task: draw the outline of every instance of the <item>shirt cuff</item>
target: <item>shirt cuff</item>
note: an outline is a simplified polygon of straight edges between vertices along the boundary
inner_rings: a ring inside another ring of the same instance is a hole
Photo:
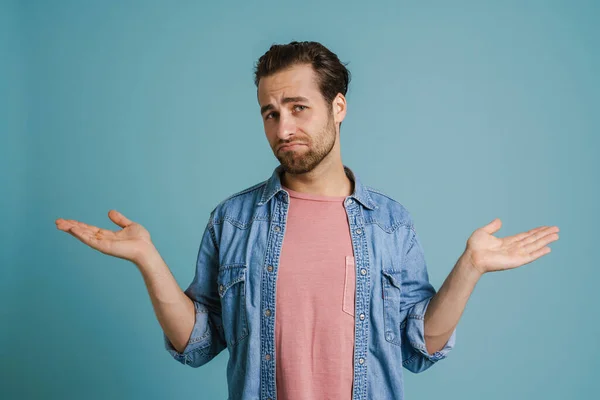
[[[164,332],[163,333],[164,347],[174,359],[185,365],[195,364],[197,362],[196,358],[208,355],[208,348],[210,345],[210,329],[208,323],[208,319],[207,315],[201,315],[209,312],[204,306],[193,300],[196,312],[195,321],[190,338],[186,346],[182,352],[178,352],[174,347]]]
[[[409,312],[407,316],[407,335],[410,345],[417,351],[427,359],[433,362],[438,361],[446,357],[449,351],[454,347],[456,339],[456,327],[453,331],[443,348],[431,354],[426,349],[424,333],[424,317],[431,298],[429,298],[415,304]]]

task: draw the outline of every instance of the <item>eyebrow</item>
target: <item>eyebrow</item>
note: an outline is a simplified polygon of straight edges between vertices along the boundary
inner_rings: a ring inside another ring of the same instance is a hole
[[[300,96],[296,96],[298,97],[286,97],[282,99],[282,104],[285,104],[295,102],[308,102],[307,98]],[[268,104],[260,108],[261,115],[265,113],[266,111],[274,109],[274,108],[273,104]]]

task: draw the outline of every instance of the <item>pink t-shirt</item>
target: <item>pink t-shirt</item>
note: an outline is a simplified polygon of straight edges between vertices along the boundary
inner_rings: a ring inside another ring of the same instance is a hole
[[[343,203],[345,197],[331,197],[301,193],[284,188],[291,195],[276,285],[276,376],[277,396],[278,400],[351,399],[353,379],[354,321],[355,293],[355,267],[349,225]]]

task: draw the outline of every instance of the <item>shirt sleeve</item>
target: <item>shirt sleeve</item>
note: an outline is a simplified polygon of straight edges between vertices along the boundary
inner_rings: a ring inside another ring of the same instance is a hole
[[[193,367],[200,367],[208,362],[226,348],[226,343],[223,332],[221,313],[221,304],[217,289],[217,277],[219,264],[218,259],[218,249],[212,223],[213,211],[204,231],[197,258],[195,274],[192,282],[184,292],[194,302],[195,312],[195,322],[188,343],[181,353],[175,349],[163,330],[164,346],[174,359],[185,365]]]
[[[424,329],[424,317],[431,298],[437,293],[429,281],[426,263],[422,246],[412,224],[411,223],[409,244],[402,263],[401,274],[401,312],[402,318],[401,329],[403,366],[412,372],[417,373],[424,371],[440,360],[446,357],[448,353],[454,346],[456,338],[456,327],[444,347],[440,350],[432,354],[428,353],[425,346]]]

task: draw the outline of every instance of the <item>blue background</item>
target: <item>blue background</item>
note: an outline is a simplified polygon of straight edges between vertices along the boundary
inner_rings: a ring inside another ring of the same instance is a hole
[[[0,282],[0,398],[105,399],[226,398],[226,351],[198,370],[179,364],[163,349],[162,334],[140,274],[132,263],[98,253],[55,227],[55,218],[69,218],[116,230],[106,213],[114,208],[145,227],[183,289],[193,277],[197,249],[210,210],[226,196],[268,178],[277,163],[264,136],[252,74],[254,63],[272,44],[306,39],[323,42],[346,63],[354,76],[347,96],[349,108],[341,133],[343,159],[366,184],[381,189],[405,205],[412,214],[425,251],[431,282],[438,290],[474,230],[499,217],[504,223],[497,235],[503,237],[542,225],[558,225],[561,233],[550,254],[517,269],[485,275],[474,290],[457,329],[457,345],[447,358],[421,375],[405,371],[406,399],[588,399],[598,394],[595,379],[600,368],[598,270],[599,175],[600,3],[592,1],[414,2],[403,1],[203,2],[2,1],[0,8],[1,255]]]

